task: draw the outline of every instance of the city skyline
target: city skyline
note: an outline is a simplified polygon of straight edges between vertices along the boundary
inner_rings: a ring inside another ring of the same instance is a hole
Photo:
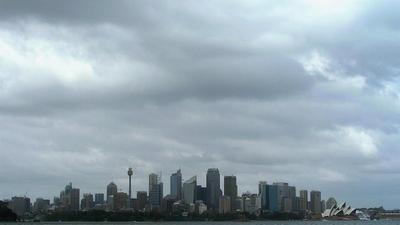
[[[400,1],[388,0],[231,0],[211,1],[83,0],[0,0],[0,199],[26,195],[49,198],[70,182],[81,188],[81,195],[86,192],[105,192],[104,187],[113,181],[128,194],[127,169],[132,166],[132,197],[137,190],[150,191],[147,185],[150,173],[161,175],[163,183],[154,186],[153,194],[169,193],[170,183],[169,175],[181,168],[184,182],[197,175],[196,183],[206,185],[206,168],[219,168],[220,176],[235,175],[239,192],[258,193],[258,181],[287,182],[305,190],[321,189],[323,200],[335,195],[338,201],[349,201],[353,207],[371,207],[400,208],[400,195],[397,188],[400,184],[400,156],[398,152],[400,136],[400,70],[398,60],[400,56],[398,36],[400,16],[396,9],[400,8]],[[186,187],[191,195],[194,182]],[[229,200],[225,198],[221,202],[226,208]],[[220,204],[217,197],[213,196],[214,205]],[[287,205],[294,203],[285,198]],[[224,188],[222,181],[217,186]]]
[[[23,216],[27,213],[31,213],[33,209],[37,212],[47,213],[57,211],[104,210],[113,211],[136,210],[141,212],[146,211],[160,211],[170,213],[181,208],[188,212],[196,212],[202,215],[203,209],[194,209],[192,205],[200,208],[199,204],[205,206],[206,211],[224,214],[239,211],[245,211],[253,214],[263,212],[279,212],[298,213],[303,216],[309,213],[319,218],[326,208],[326,201],[321,199],[321,191],[311,190],[309,199],[307,190],[300,190],[296,192],[296,186],[291,186],[286,182],[275,182],[259,181],[257,194],[246,191],[239,195],[236,176],[230,175],[221,177],[218,168],[208,168],[206,175],[206,183],[205,187],[197,183],[197,174],[182,183],[182,174],[180,169],[170,175],[171,182],[176,184],[171,185],[170,193],[164,193],[161,174],[152,173],[148,174],[148,191],[137,190],[135,199],[131,194],[131,177],[134,173],[131,167],[127,171],[128,179],[128,193],[119,188],[113,181],[106,185],[106,193],[86,192],[80,192],[80,188],[75,186],[71,182],[60,192],[59,196],[55,195],[52,201],[41,197],[35,199],[33,206],[29,196],[14,196],[9,199],[3,199],[18,216]],[[328,201],[330,208],[336,207],[336,198],[330,197]],[[175,185],[181,187],[180,196],[177,191]],[[203,195],[200,192],[204,187],[206,191]],[[223,180],[223,189],[221,189],[221,180]]]
[[[191,176],[189,179],[183,179],[181,167],[175,172],[171,173],[169,177],[171,178],[178,174],[182,176],[181,189],[181,197],[176,196],[174,197],[171,189],[166,190],[162,187],[165,186],[160,174],[154,173],[149,173],[147,177],[149,181],[143,185],[147,186],[147,190],[138,188],[135,191],[132,185],[132,195],[131,199],[135,199],[137,194],[144,192],[147,193],[148,203],[152,204],[154,197],[150,197],[150,193],[154,190],[154,185],[161,184],[161,195],[158,203],[153,203],[153,205],[161,206],[161,200],[165,197],[171,196],[176,200],[182,200],[187,204],[194,203],[199,196],[194,193],[188,195],[186,194],[185,185],[194,182],[194,192],[197,192],[196,186],[207,188],[207,193],[205,197],[205,203],[213,205],[209,209],[218,211],[219,204],[215,205],[215,200],[210,200],[209,191],[217,193],[220,191],[220,193],[217,197],[218,201],[222,197],[227,196],[233,199],[232,197],[239,197],[250,193],[259,195],[260,198],[263,198],[261,193],[266,192],[262,185],[288,185],[288,181],[270,181],[270,182],[263,180],[258,182],[257,187],[257,191],[253,191],[247,190],[240,192],[240,187],[237,183],[237,177],[234,175],[221,175],[218,168],[209,168],[205,174],[206,181],[208,176],[207,174],[211,172],[209,185],[207,187],[207,182],[203,183],[197,183],[197,179],[198,175]],[[64,193],[69,193],[74,190],[76,200],[74,204],[79,204],[73,206],[73,210],[80,209],[81,200],[85,199],[85,195],[91,195],[93,201],[97,203],[96,198],[100,195],[102,195],[102,202],[108,204],[109,201],[108,196],[115,196],[119,194],[124,194],[129,200],[129,183],[132,181],[129,172],[124,185],[111,181],[106,185],[104,191],[82,191],[82,188],[78,185],[69,182],[61,192],[52,196],[49,193],[47,196],[32,197],[27,194],[23,195],[13,195],[8,198],[4,198],[3,200],[9,200],[15,197],[26,197],[31,198],[31,201],[38,199],[50,199],[50,202],[53,204],[56,198],[63,199]],[[316,191],[317,188],[307,190],[301,189],[297,189],[293,185],[294,191],[292,196],[299,196],[304,199],[302,192],[306,191],[306,197],[315,191],[319,193],[319,202],[324,199],[321,196],[321,190]],[[218,181],[219,188],[215,188],[214,182]],[[192,200],[187,203],[187,196],[191,196]],[[310,196],[304,198],[309,201],[312,202]],[[277,191],[279,192],[288,193],[289,189],[286,191]],[[284,204],[278,200],[277,204],[279,205]],[[128,171],[134,172],[130,166]],[[127,186],[126,190],[120,186]],[[128,202],[125,207],[130,207]],[[265,207],[263,203],[261,203],[261,207]],[[155,193],[159,193],[157,188]],[[334,199],[341,199],[337,196],[339,198],[333,197]],[[218,174],[216,177],[214,173]],[[278,197],[280,200],[282,197]],[[287,186],[291,188],[292,186]]]

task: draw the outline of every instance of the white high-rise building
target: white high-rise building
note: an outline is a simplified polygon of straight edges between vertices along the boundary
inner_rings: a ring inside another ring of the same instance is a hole
[[[198,177],[194,176],[193,177],[183,183],[183,198],[185,203],[188,204],[194,203],[196,199],[196,192],[197,182],[197,178]]]

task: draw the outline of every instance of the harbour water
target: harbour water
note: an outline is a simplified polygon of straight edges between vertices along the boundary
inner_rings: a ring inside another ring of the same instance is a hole
[[[18,224],[31,225],[36,225],[40,224],[45,225],[58,225],[62,224],[71,225],[75,224],[80,225],[141,225],[139,224],[148,225],[400,225],[400,220],[380,220],[376,221],[262,221],[240,222],[227,221],[221,222],[160,222],[52,222],[30,223],[25,222]],[[0,223],[2,225],[14,225],[17,223]]]

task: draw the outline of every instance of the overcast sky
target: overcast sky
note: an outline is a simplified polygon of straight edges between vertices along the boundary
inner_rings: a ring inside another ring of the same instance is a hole
[[[370,206],[399,207],[400,165],[399,143],[400,109],[400,20],[398,12],[400,1],[371,0],[355,1],[346,0],[264,1],[233,0],[225,1],[118,1],[0,0],[0,199],[18,195],[52,198],[70,181],[83,192],[104,192],[107,184],[113,180],[123,191],[127,191],[127,167],[134,167],[133,190],[147,190],[149,173],[162,171],[165,194],[169,193],[169,175],[180,167],[186,180],[196,174],[203,185],[207,168],[218,167],[222,175],[236,174],[240,192],[248,191],[256,192],[258,181],[286,181],[300,189],[320,189],[324,198],[334,196],[339,201],[347,201],[354,207]]]

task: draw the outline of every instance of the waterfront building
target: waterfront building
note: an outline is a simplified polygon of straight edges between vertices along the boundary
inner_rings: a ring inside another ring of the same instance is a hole
[[[34,201],[33,211],[36,213],[46,213],[50,207],[50,201],[49,199],[37,198],[35,202]]]
[[[94,200],[94,204],[97,205],[103,205],[105,202],[104,198],[104,194],[102,193],[95,193]]]
[[[300,210],[305,211],[307,211],[309,209],[308,206],[308,191],[306,190],[300,190]]]
[[[302,211],[302,212],[305,210],[301,210],[300,203],[301,205],[301,198],[298,196],[296,196],[295,201],[295,203],[293,207],[293,210],[299,212],[297,211]]]
[[[310,194],[310,209],[313,214],[321,214],[321,192],[319,191],[311,191]]]
[[[116,192],[114,195],[109,195],[107,198],[107,203],[106,208],[111,211],[115,210],[114,209],[114,197],[116,196]]]
[[[200,186],[202,185],[197,185],[196,192],[196,200],[200,200],[203,201],[204,205],[207,201],[207,188],[205,187]]]
[[[291,198],[287,197],[283,197],[282,200],[282,211],[285,212],[292,212],[293,210],[293,204],[292,204],[293,202]]]
[[[278,212],[280,211],[279,200],[278,202],[279,194],[278,185],[268,185],[268,194],[269,198],[268,211],[273,212]]]
[[[173,212],[173,205],[176,201],[175,197],[171,196],[172,195],[168,195],[164,197],[162,201],[161,206],[162,212],[171,213]]]
[[[236,199],[238,195],[237,185],[237,181],[236,176],[232,176],[224,176],[224,195],[230,197],[230,201],[231,205],[230,208],[233,212],[235,209],[235,205]]]
[[[222,214],[230,213],[231,211],[231,200],[230,196],[226,196],[224,195],[220,197],[219,202],[219,213]]]
[[[182,176],[180,168],[176,173],[173,173],[170,177],[170,195],[177,200],[180,200],[182,197]]]
[[[338,218],[343,217],[348,219],[351,218],[353,219],[358,217],[356,215],[357,210],[353,208],[345,202],[339,205],[336,204],[331,207],[333,208],[327,209],[323,212],[322,217],[333,217]]]
[[[81,209],[84,210],[89,210],[93,208],[94,206],[94,200],[93,195],[89,193],[85,193],[83,196],[82,200],[81,201]]]
[[[9,208],[17,215],[20,217],[24,217],[23,216],[31,211],[31,207],[30,198],[24,197],[12,197],[11,201],[8,204]]]
[[[138,191],[137,194],[137,204],[136,209],[140,211],[144,211],[145,208],[147,203],[147,192],[145,191]]]
[[[114,208],[112,208],[116,211],[118,211],[129,208],[128,207],[128,199],[129,197],[127,193],[123,192],[117,192],[114,196],[113,201],[114,199]]]
[[[241,211],[243,212],[247,212],[251,214],[254,214],[260,210],[261,204],[261,199],[258,194],[254,194],[247,192],[242,194],[242,204]]]
[[[197,177],[195,176],[193,176],[193,177],[183,183],[183,199],[186,204],[190,204],[195,202],[196,198],[197,181]]]
[[[219,207],[219,199],[222,194],[221,192],[222,192],[220,188],[220,174],[218,169],[216,168],[209,168],[207,172],[206,178],[207,196],[207,205],[208,209],[214,211],[218,211]]]
[[[207,211],[207,207],[205,203],[201,200],[197,200],[195,203],[195,213],[199,214],[200,215]]]

